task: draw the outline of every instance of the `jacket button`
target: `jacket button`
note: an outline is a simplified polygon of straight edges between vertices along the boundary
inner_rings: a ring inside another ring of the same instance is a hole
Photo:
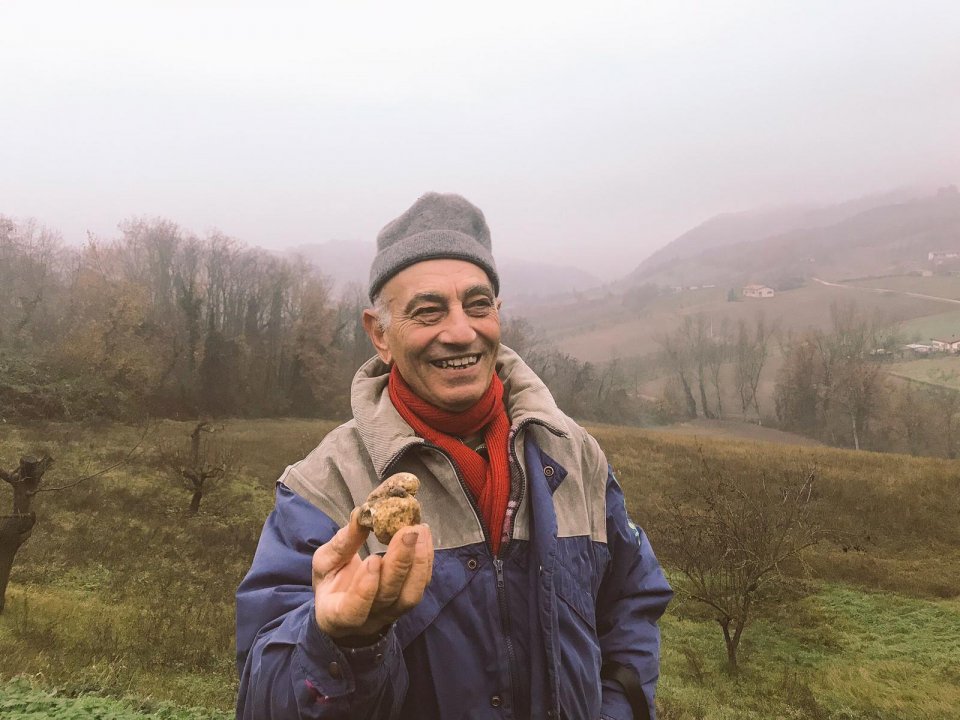
[[[472,571],[477,569],[479,565],[478,561],[474,558],[470,558],[466,564],[468,569]]]
[[[497,695],[493,695],[490,700],[491,706],[496,708],[501,706],[503,701],[501,696]]]
[[[329,664],[328,669],[331,676],[335,679],[339,679],[342,677],[342,673],[340,667],[338,663],[334,661]]]
[[[548,478],[553,477],[555,471],[553,467],[548,465],[543,468],[544,475]]]

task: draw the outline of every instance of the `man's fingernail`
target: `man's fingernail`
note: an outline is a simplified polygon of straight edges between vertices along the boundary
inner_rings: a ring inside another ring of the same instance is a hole
[[[415,531],[410,531],[403,536],[402,541],[406,546],[413,546],[416,544],[419,533]]]

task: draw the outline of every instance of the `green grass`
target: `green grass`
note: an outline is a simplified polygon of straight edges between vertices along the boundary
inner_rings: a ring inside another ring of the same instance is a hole
[[[859,287],[880,288],[903,292],[913,292],[932,296],[956,299],[960,299],[960,278],[953,276],[941,276],[923,277],[916,275],[909,275],[905,276],[894,276],[851,281],[846,284]]]
[[[928,316],[915,318],[904,322],[900,326],[907,341],[912,342],[918,338],[920,343],[928,343],[932,338],[942,339],[960,336],[960,310],[950,310]]]
[[[926,384],[940,386],[960,390],[960,357],[949,355],[939,355],[931,357],[890,364],[887,369],[893,375]]]
[[[183,709],[164,703],[155,703],[133,700],[116,700],[88,695],[71,696],[37,687],[25,681],[21,680],[0,685],[0,717],[4,720],[125,720],[131,718],[145,718],[157,720],[226,720],[233,717],[233,713],[212,712],[201,708]]]
[[[809,462],[819,465],[818,505],[832,536],[783,571],[795,577],[790,591],[748,627],[742,646],[740,676],[731,679],[723,670],[724,650],[718,625],[685,602],[674,602],[663,621],[664,655],[660,689],[661,720],[704,718],[803,718],[838,720],[946,720],[960,703],[955,657],[960,657],[960,475],[949,461],[895,455],[685,437],[610,426],[593,428],[626,491],[630,512],[658,547],[658,517],[667,494],[678,492],[700,472],[701,455],[747,483]],[[240,449],[245,460],[237,476],[205,497],[198,516],[185,514],[190,497],[157,468],[154,436],[129,465],[67,491],[37,496],[38,525],[18,556],[0,628],[0,704],[0,718],[55,717],[229,717],[235,698],[233,593],[250,562],[263,520],[273,504],[273,482],[286,465],[308,453],[333,423],[288,420],[228,422],[223,435]],[[47,480],[55,485],[117,460],[137,438],[137,429],[118,426],[82,427],[63,425],[25,428],[6,425],[0,429],[0,462],[10,468],[19,454],[44,446],[57,458]],[[185,438],[191,424],[164,422],[153,428],[154,435]]]
[[[675,608],[662,623],[664,653],[659,698],[663,720],[694,718],[842,718],[846,720],[908,718],[951,719],[960,705],[960,674],[955,661],[960,655],[960,603],[913,599],[885,593],[868,593],[843,585],[823,584],[817,590],[758,619],[746,632],[743,651],[745,659],[736,678],[730,677],[725,669],[719,626],[684,614],[682,608]]]
[[[207,494],[196,517],[185,513],[191,497],[157,465],[156,448],[161,439],[186,438],[192,424],[165,422],[154,426],[138,454],[124,467],[65,491],[38,495],[33,508],[38,514],[37,527],[16,558],[4,613],[0,618],[0,678],[23,674],[43,677],[72,693],[94,691],[117,697],[131,695],[228,711],[235,703],[234,593],[251,560],[263,521],[273,505],[273,486],[285,466],[312,449],[334,424],[326,421],[229,421],[223,435],[241,451],[244,462],[234,478]],[[5,427],[0,442],[0,459],[12,468],[19,453],[49,451],[56,461],[46,477],[48,486],[61,485],[121,459],[140,437],[137,428],[49,425],[33,427]]]

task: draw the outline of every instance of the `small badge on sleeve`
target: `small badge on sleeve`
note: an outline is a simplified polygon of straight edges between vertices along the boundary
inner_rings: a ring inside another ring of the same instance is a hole
[[[628,524],[630,528],[633,532],[635,536],[636,540],[639,546],[641,543],[641,539],[640,530],[632,520],[628,519]]]

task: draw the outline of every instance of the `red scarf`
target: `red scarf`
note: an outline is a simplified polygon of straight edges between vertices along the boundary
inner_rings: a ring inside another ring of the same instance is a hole
[[[491,383],[484,395],[470,408],[458,414],[438,408],[415,394],[394,365],[389,378],[389,392],[391,400],[400,415],[418,435],[440,447],[450,455],[459,469],[489,531],[489,542],[495,556],[499,554],[505,517],[510,493],[510,475],[507,445],[510,425],[503,401],[503,386],[498,376],[493,374]],[[453,436],[465,437],[476,434],[482,430],[490,462]]]

